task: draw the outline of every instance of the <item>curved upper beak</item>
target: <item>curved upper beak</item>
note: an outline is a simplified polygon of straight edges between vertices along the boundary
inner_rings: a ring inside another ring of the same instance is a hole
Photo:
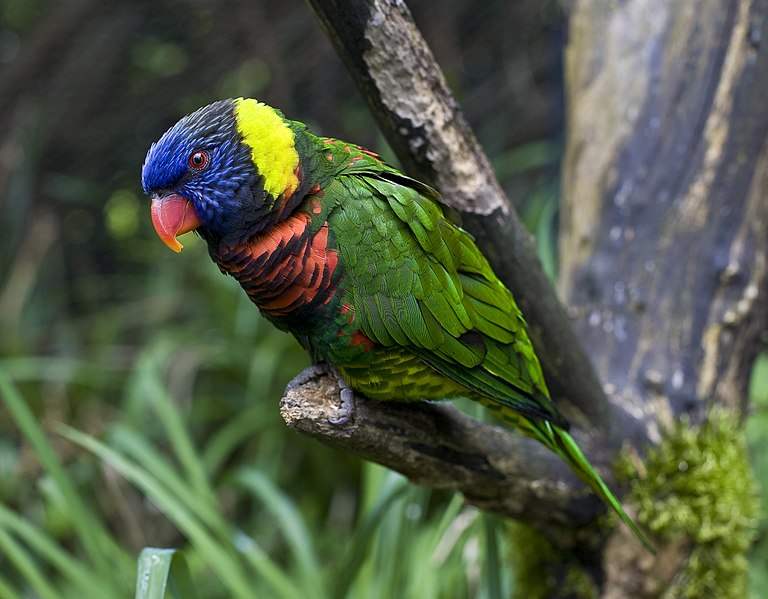
[[[172,194],[165,196],[152,195],[151,216],[154,227],[159,237],[169,248],[178,253],[182,250],[183,246],[177,239],[178,236],[195,229],[202,224],[194,209],[193,204],[188,200],[177,194]]]

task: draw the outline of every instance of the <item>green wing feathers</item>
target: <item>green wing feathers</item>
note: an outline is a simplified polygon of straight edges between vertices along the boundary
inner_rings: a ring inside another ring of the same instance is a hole
[[[452,379],[474,395],[481,395],[534,418],[544,418],[568,426],[549,398],[539,364],[525,330],[525,322],[511,294],[497,278],[469,234],[446,217],[437,192],[402,175],[384,171],[357,171],[354,176],[336,178],[334,185],[343,185],[336,193],[355,200],[344,203],[333,217],[337,234],[349,244],[340,249],[345,260],[354,304],[362,320],[363,332],[379,345],[406,347],[443,376]]]
[[[398,381],[401,388],[435,389],[435,397],[424,392],[423,399],[441,399],[448,389],[479,402],[562,457],[617,514],[647,547],[652,547],[567,432],[568,424],[552,403],[522,315],[509,291],[498,279],[469,234],[459,227],[445,210],[436,191],[389,168],[369,156],[350,164],[350,168],[336,176],[325,192],[340,200],[329,221],[341,241],[339,249],[345,265],[345,284],[361,329],[390,364],[394,356],[403,363],[417,359],[432,368],[409,369],[412,379]],[[451,382],[452,386],[423,384],[427,377]]]

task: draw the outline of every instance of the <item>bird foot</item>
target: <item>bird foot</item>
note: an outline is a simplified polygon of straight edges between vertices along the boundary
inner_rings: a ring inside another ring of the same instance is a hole
[[[287,383],[285,391],[290,391],[316,378],[328,373],[328,368],[323,364],[314,364],[306,368]]]
[[[332,418],[328,418],[328,422],[335,426],[340,426],[348,422],[354,410],[354,392],[347,384],[335,368],[330,367],[325,364],[322,363],[318,364],[314,364],[306,368],[286,384],[286,392],[293,390],[302,385],[318,377],[331,373],[336,377],[340,390],[341,405],[338,411],[338,415]]]
[[[338,416],[328,419],[329,423],[335,426],[340,426],[347,423],[351,416],[355,406],[354,392],[340,376],[334,371],[338,379],[340,390],[341,405]]]

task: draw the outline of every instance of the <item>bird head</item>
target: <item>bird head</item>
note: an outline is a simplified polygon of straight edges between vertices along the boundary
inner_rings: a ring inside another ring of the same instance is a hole
[[[239,98],[235,100],[222,100],[206,106],[184,117],[163,135],[148,151],[142,171],[142,187],[152,199],[151,213],[154,226],[161,240],[177,253],[183,247],[176,237],[191,230],[198,230],[207,241],[241,242],[265,227],[287,197],[291,195],[298,185],[298,154],[295,148],[293,131],[279,112],[255,100]]]

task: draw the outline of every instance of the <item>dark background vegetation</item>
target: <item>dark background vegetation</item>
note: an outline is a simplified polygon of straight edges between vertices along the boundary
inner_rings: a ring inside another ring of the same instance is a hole
[[[148,545],[183,547],[186,538],[138,491],[100,461],[59,435],[58,422],[110,441],[121,430],[141,431],[159,454],[173,449],[152,409],[154,388],[146,380],[161,380],[191,433],[226,517],[253,534],[279,564],[285,548],[273,518],[248,493],[227,486],[228,477],[244,465],[258,469],[293,499],[314,535],[319,554],[335,551],[356,526],[367,473],[359,462],[286,431],[276,406],[285,383],[308,362],[292,340],[264,323],[234,282],[219,275],[200,241],[187,235],[183,253],[176,257],[156,239],[138,178],[148,145],[183,114],[221,97],[253,96],[281,109],[288,117],[308,123],[317,132],[351,140],[391,156],[344,69],[306,4],[299,0],[222,1],[6,0],[0,6],[0,368],[14,380],[51,440],[72,479],[129,557]],[[408,4],[497,171],[499,179],[539,241],[545,265],[553,272],[559,161],[563,126],[562,63],[564,17],[557,2],[491,0],[484,2],[411,0]],[[0,403],[0,502],[34,523],[75,555],[80,551],[71,521],[53,483]],[[441,509],[450,498],[436,493],[419,495],[427,513]],[[755,579],[764,586],[765,558],[755,555]],[[753,427],[755,439],[765,435],[763,426]]]

